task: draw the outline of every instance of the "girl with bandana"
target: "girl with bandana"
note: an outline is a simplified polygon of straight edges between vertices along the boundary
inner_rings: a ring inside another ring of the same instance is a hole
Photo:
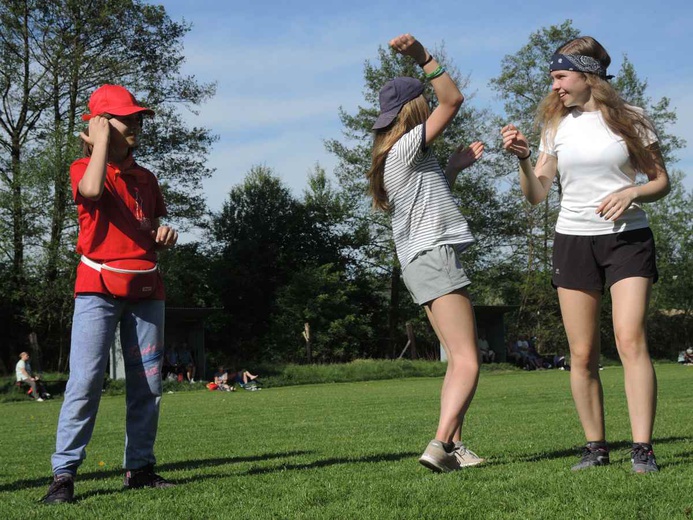
[[[483,153],[483,144],[477,141],[464,149],[462,145],[452,154],[443,172],[429,146],[453,120],[464,99],[453,80],[422,45],[408,33],[389,41],[389,45],[400,54],[411,57],[422,67],[424,75],[431,83],[439,104],[432,112],[423,94],[424,86],[417,78],[399,77],[386,83],[379,92],[380,113],[373,127],[374,137],[372,165],[367,175],[375,209],[391,212],[393,236],[398,258],[403,270],[403,279],[415,302],[423,306],[448,358],[448,365],[442,388],[440,417],[435,439],[431,440],[419,461],[433,471],[447,472],[478,464],[484,460],[466,448],[460,439],[461,423],[475,393],[478,380],[480,360],[476,342],[477,337],[473,310],[466,288],[470,283],[458,259],[458,254],[474,241],[464,218],[453,199],[451,189],[459,172],[473,164]]]
[[[605,433],[602,386],[599,375],[600,340],[599,309],[604,288],[611,290],[613,326],[618,352],[624,368],[625,384],[633,441],[631,456],[633,472],[644,473],[659,471],[651,444],[656,405],[656,378],[649,354],[646,336],[646,317],[652,284],[657,280],[654,241],[642,203],[653,202],[669,193],[669,181],[652,123],[644,115],[642,109],[628,105],[608,82],[607,68],[611,60],[606,50],[592,37],[582,37],[568,42],[558,49],[550,63],[551,91],[538,107],[537,121],[542,130],[538,159],[533,167],[527,138],[512,123],[501,130],[504,148],[519,158],[521,188],[529,203],[537,204],[545,199],[554,180],[559,172],[562,195],[554,242],[552,284],[556,287],[571,354],[571,390],[587,441],[581,460],[572,469],[577,470],[609,464],[609,451]],[[636,173],[644,173],[649,181],[643,184],[635,184]]]

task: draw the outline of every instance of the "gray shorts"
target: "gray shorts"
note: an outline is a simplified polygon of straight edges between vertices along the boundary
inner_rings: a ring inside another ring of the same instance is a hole
[[[451,245],[442,245],[419,253],[405,268],[403,272],[403,280],[415,303],[421,305],[471,284],[460,262],[455,248]]]

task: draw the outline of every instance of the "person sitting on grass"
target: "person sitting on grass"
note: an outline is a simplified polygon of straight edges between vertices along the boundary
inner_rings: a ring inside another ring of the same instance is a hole
[[[682,363],[685,365],[693,365],[693,348],[689,347],[683,353],[683,359]]]
[[[214,382],[217,386],[217,389],[221,391],[226,391],[228,392],[235,391],[235,387],[233,384],[229,384],[229,377],[228,373],[223,365],[220,365],[217,372],[214,375]]]
[[[229,377],[229,380],[234,383],[238,383],[242,385],[246,385],[250,382],[255,381],[258,377],[258,375],[252,375],[249,371],[245,370],[241,370],[231,374]]]
[[[192,384],[195,382],[196,367],[194,361],[191,351],[188,349],[187,344],[183,343],[183,347],[179,350],[179,359],[187,381]]]

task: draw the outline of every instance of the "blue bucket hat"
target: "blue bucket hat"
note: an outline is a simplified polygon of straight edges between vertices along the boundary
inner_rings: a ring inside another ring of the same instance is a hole
[[[402,107],[408,102],[416,98],[423,93],[424,89],[423,83],[417,79],[409,77],[397,77],[387,82],[381,89],[379,95],[380,113],[372,129],[376,130],[384,128],[390,125],[398,115]]]

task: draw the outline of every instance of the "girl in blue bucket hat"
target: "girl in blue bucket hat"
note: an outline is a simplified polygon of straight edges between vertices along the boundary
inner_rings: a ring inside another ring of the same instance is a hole
[[[473,309],[466,287],[471,283],[459,261],[458,255],[474,241],[467,224],[452,196],[451,187],[460,171],[470,166],[482,156],[484,145],[476,141],[468,147],[460,146],[450,157],[443,171],[429,146],[453,120],[464,99],[454,81],[430,53],[411,34],[402,34],[388,43],[396,52],[412,58],[422,67],[426,80],[430,81],[438,100],[438,106],[431,112],[423,94],[424,86],[417,78],[399,77],[387,82],[379,92],[380,113],[373,127],[374,135],[372,165],[367,174],[375,208],[391,213],[393,237],[405,284],[416,303],[423,306],[431,324],[447,355],[448,365],[442,388],[440,417],[435,437],[429,444],[419,461],[433,471],[447,472],[478,464],[484,460],[465,447],[460,438],[462,422],[477,388],[480,361],[476,341],[477,336]]]

